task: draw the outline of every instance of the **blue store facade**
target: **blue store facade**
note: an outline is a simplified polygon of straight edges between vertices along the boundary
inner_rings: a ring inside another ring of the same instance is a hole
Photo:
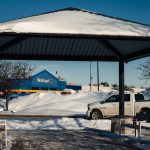
[[[14,81],[14,85],[13,89],[16,90],[14,89],[18,90],[16,89],[25,90],[63,90],[65,89],[67,85],[65,84],[67,84],[65,80],[61,77],[58,77],[58,78],[53,75],[46,70],[44,70],[34,75],[29,77],[28,79],[22,80],[16,80]]]

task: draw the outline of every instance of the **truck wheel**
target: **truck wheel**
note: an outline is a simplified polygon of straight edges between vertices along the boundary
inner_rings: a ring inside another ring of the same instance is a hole
[[[102,119],[103,117],[102,113],[98,110],[93,110],[90,115],[90,118],[94,120]]]
[[[148,109],[144,109],[140,111],[138,115],[140,121],[141,120],[149,120],[150,114],[150,110]]]

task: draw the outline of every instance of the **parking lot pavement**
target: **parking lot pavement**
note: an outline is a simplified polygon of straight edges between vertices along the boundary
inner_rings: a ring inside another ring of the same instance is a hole
[[[138,150],[129,143],[122,141],[121,140],[121,139],[114,135],[115,136],[110,136],[109,132],[110,133],[111,132],[105,131],[108,132],[104,134],[104,131],[92,130],[19,130],[13,131],[15,130],[9,130],[8,133],[12,141],[12,150],[20,149],[24,149],[47,150],[75,150],[103,150],[117,150],[115,149],[122,150]],[[105,136],[108,134],[109,136]]]

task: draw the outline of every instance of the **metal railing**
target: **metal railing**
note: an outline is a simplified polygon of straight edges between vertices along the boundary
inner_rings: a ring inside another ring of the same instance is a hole
[[[142,139],[141,140],[142,131],[143,129],[148,130],[150,131],[150,127],[150,123],[146,123],[142,121],[139,121],[135,120],[137,119],[133,120],[133,124],[124,124],[124,119],[120,119],[119,125],[120,125],[119,135],[121,135],[121,131],[122,127],[126,127],[129,128],[134,129],[135,138],[136,136],[138,138],[138,142],[140,143]],[[149,126],[147,126],[148,124]]]
[[[3,148],[8,146],[8,142],[7,133],[7,124],[5,120],[1,120],[3,121],[0,121],[0,148]]]

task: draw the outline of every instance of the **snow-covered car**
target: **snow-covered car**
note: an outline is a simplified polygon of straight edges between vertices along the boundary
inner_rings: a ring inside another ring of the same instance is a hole
[[[88,106],[87,117],[91,119],[109,118],[113,116],[115,116],[119,115],[119,95],[117,94],[113,94],[115,95],[112,95],[105,100],[104,101],[92,103],[88,104]],[[139,113],[145,115],[150,115],[150,101],[148,100],[144,100],[144,97],[142,93],[126,93],[124,94],[125,108],[125,115],[135,116],[135,115]]]

